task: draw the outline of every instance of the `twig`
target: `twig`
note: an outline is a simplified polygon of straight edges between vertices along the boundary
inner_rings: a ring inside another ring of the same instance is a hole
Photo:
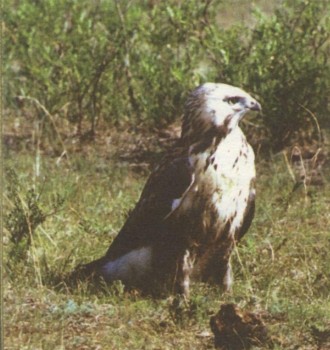
[[[289,173],[294,182],[296,182],[296,178],[293,172],[292,167],[291,167],[289,162],[288,159],[287,155],[285,151],[282,152],[287,168]]]
[[[247,270],[244,265],[241,258],[238,250],[237,243],[235,239],[233,239],[233,249],[236,255],[238,261],[240,265],[245,278],[249,285],[248,288],[251,292],[253,290],[251,282],[249,278]]]
[[[311,160],[312,162],[312,168],[314,169],[316,164],[319,153],[322,151],[322,148],[318,148],[316,152],[312,158]]]
[[[206,0],[205,3],[205,5],[203,11],[203,17],[205,21],[206,25],[207,24],[209,23],[208,16],[208,10],[213,1],[214,0]]]
[[[127,42],[127,33],[124,16],[122,12],[119,4],[119,0],[115,0],[117,12],[119,17],[124,35],[125,59],[125,72],[127,80],[128,86],[128,92],[131,105],[133,108],[133,110],[138,118],[139,118],[139,114],[140,108],[138,103],[135,97],[134,89],[132,83],[133,77],[132,79],[132,74],[130,68],[130,50],[129,46]]]
[[[320,147],[322,143],[322,136],[321,131],[316,115],[310,110],[306,107],[301,104],[298,105],[303,108],[306,112],[308,112],[311,117],[314,121],[316,125],[318,133],[319,145]]]
[[[55,131],[64,151],[66,152],[68,160],[69,162],[69,159],[65,145],[61,137],[55,122],[54,118],[51,113],[47,110],[45,106],[40,103],[36,98],[28,96],[23,96],[19,95],[18,98],[18,99],[23,100],[28,100],[34,102],[45,114],[50,120],[53,126]]]
[[[35,270],[37,282],[39,286],[42,286],[42,279],[40,269],[40,263],[39,259],[36,254],[36,251],[34,242],[32,224],[29,217],[28,209],[28,205],[20,195],[18,192],[18,196],[21,202],[22,208],[23,209],[26,222],[27,222],[29,234],[28,239],[28,246],[31,248],[32,252],[31,256],[32,256],[33,265]]]

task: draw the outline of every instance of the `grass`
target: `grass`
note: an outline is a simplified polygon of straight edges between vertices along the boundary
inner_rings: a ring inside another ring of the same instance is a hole
[[[19,194],[22,199],[28,189],[34,186],[41,195],[38,203],[45,212],[51,213],[54,197],[58,194],[65,198],[61,209],[48,216],[45,222],[36,229],[30,249],[24,258],[13,263],[13,256],[8,256],[13,247],[8,230],[4,230],[4,262],[12,262],[5,266],[4,285],[4,323],[5,349],[205,349],[213,349],[213,339],[209,326],[210,316],[217,312],[222,303],[233,302],[245,309],[264,314],[266,323],[274,342],[274,349],[327,349],[326,339],[315,335],[330,330],[330,257],[328,253],[330,241],[329,182],[323,187],[316,188],[310,187],[308,197],[302,187],[292,194],[293,183],[283,157],[279,155],[267,163],[260,162],[258,166],[257,211],[252,227],[233,255],[235,281],[232,293],[223,294],[215,287],[198,283],[193,283],[190,304],[180,309],[173,308],[173,297],[158,300],[142,297],[137,293],[126,293],[120,283],[94,291],[82,283],[76,290],[70,290],[55,282],[62,278],[80,262],[86,262],[102,255],[121,226],[139,196],[149,170],[137,171],[128,164],[92,151],[85,154],[70,155],[70,164],[65,158],[58,164],[57,159],[45,155],[41,157],[39,178],[34,178],[36,157],[28,153],[7,152],[4,166],[14,168],[22,185]],[[6,192],[4,202],[5,215],[12,209],[13,202]]]
[[[323,187],[308,187],[308,196],[302,187],[293,192],[293,182],[284,159],[280,154],[267,162],[258,161],[257,210],[253,225],[233,254],[235,282],[232,293],[223,295],[217,287],[193,282],[189,304],[174,308],[173,297],[156,300],[140,296],[138,292],[126,293],[120,283],[94,290],[82,282],[74,291],[60,282],[78,264],[90,261],[103,255],[137,200],[149,172],[148,166],[134,166],[134,157],[148,142],[141,137],[131,140],[131,134],[115,133],[99,125],[103,139],[107,139],[101,151],[97,134],[94,144],[81,144],[77,138],[65,136],[74,134],[73,125],[63,118],[55,118],[59,131],[51,129],[46,135],[46,121],[36,118],[34,110],[22,111],[18,106],[16,112],[5,110],[6,143],[4,167],[15,169],[19,179],[18,200],[26,205],[28,190],[32,188],[40,197],[36,201],[44,213],[48,214],[45,221],[36,228],[28,252],[11,242],[9,229],[5,225],[3,234],[4,272],[3,284],[4,296],[4,345],[7,350],[22,349],[93,349],[97,350],[148,349],[213,349],[213,337],[209,325],[210,316],[215,314],[223,303],[233,302],[243,308],[263,315],[276,349],[330,350],[330,229],[330,176]],[[255,22],[251,15],[254,4],[246,0],[235,0],[230,3],[222,2],[217,19],[220,27],[228,27],[240,21],[250,28]],[[14,208],[15,199],[8,190],[8,182],[3,201],[5,216]],[[267,13],[272,13],[278,1],[258,0],[253,2]],[[63,205],[54,211],[54,202],[57,197],[64,198]],[[124,153],[120,146],[125,143],[124,159],[130,162],[119,160],[114,155]],[[35,148],[38,143],[40,158]]]

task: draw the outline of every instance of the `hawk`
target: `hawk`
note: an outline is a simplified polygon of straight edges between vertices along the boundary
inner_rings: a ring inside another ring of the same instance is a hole
[[[165,290],[188,296],[190,277],[196,277],[203,281],[215,282],[229,289],[232,282],[230,256],[235,244],[247,231],[253,218],[255,205],[255,174],[254,153],[245,136],[239,126],[239,122],[248,111],[261,111],[261,105],[242,89],[225,84],[213,83],[205,83],[191,92],[186,101],[180,138],[149,177],[138,202],[120,231],[103,257],[79,268],[81,274],[101,277],[107,282],[122,281],[124,285],[152,293]]]

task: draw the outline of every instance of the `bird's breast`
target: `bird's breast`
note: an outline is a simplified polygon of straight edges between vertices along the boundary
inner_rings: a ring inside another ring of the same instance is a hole
[[[247,143],[244,134],[239,130],[235,134],[228,136],[220,142],[216,149],[204,152],[191,156],[190,161],[193,167],[195,174],[195,183],[187,197],[189,206],[200,206],[196,209],[203,212],[204,220],[213,226],[223,227],[229,221],[233,232],[241,225],[252,189],[251,184],[255,176],[254,154],[251,146]],[[212,217],[212,222],[208,219]]]

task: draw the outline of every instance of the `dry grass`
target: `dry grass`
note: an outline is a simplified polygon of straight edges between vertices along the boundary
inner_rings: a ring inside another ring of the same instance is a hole
[[[159,151],[164,145],[158,136],[150,138],[148,134],[135,135],[125,130],[113,131],[100,124],[93,142],[86,135],[76,136],[73,125],[60,118],[55,119],[56,130],[38,127],[33,110],[25,112],[23,119],[21,110],[16,110],[15,118],[10,110],[5,116],[5,166],[15,169],[21,185],[19,194],[22,199],[31,187],[41,194],[39,204],[44,211],[51,212],[54,196],[61,195],[65,200],[61,210],[48,217],[35,231],[32,244],[24,259],[16,259],[8,252],[15,252],[15,247],[10,240],[10,232],[4,227],[3,239],[4,271],[3,285],[4,297],[4,345],[6,350],[43,349],[67,350],[74,349],[116,350],[129,349],[213,349],[213,336],[210,331],[209,318],[219,310],[220,304],[230,302],[262,315],[274,344],[274,349],[330,350],[330,251],[330,186],[329,167],[323,170],[327,181],[323,187],[301,187],[292,193],[294,184],[284,159],[280,154],[266,163],[258,162],[257,201],[256,216],[252,227],[233,255],[235,282],[232,294],[221,294],[217,287],[193,283],[190,304],[174,309],[172,297],[156,300],[142,297],[137,293],[125,293],[120,283],[94,291],[84,283],[72,291],[60,282],[78,263],[90,261],[102,255],[124,222],[128,212],[137,200],[150,169],[141,154],[154,162],[159,158]],[[237,0],[229,5],[223,2],[218,18],[220,25],[225,27],[239,21],[251,26],[251,1]],[[14,200],[5,190],[3,202],[5,216],[13,209]],[[256,0],[255,4],[260,6],[266,13],[271,13],[276,1]]]
[[[209,317],[218,311],[220,303],[233,302],[246,309],[263,314],[273,340],[275,349],[327,349],[329,339],[330,319],[330,270],[330,260],[328,252],[330,243],[329,180],[324,187],[316,188],[310,187],[307,195],[302,187],[292,194],[293,182],[283,157],[279,155],[267,163],[258,165],[258,205],[256,217],[248,234],[234,254],[235,283],[232,294],[223,296],[217,288],[197,283],[193,285],[191,303],[181,309],[173,308],[172,298],[157,300],[142,297],[137,293],[126,294],[120,284],[94,291],[83,284],[73,291],[58,283],[77,263],[89,261],[103,254],[112,239],[123,223],[129,209],[133,206],[139,195],[149,170],[138,171],[127,162],[115,160],[109,151],[108,155],[96,152],[70,155],[70,164],[65,157],[58,163],[56,158],[40,155],[40,177],[35,180],[35,155],[10,152],[6,155],[5,166],[15,168],[22,186],[21,195],[29,188],[34,186],[41,191],[40,206],[47,211],[51,207],[52,199],[57,192],[66,198],[61,210],[48,218],[35,232],[33,244],[24,260],[5,266],[4,293],[5,349],[213,349],[213,338],[209,326]],[[12,258],[8,254],[12,247],[9,237],[9,231],[4,230],[4,262],[10,262]],[[13,198],[4,197],[5,215],[10,210]]]

